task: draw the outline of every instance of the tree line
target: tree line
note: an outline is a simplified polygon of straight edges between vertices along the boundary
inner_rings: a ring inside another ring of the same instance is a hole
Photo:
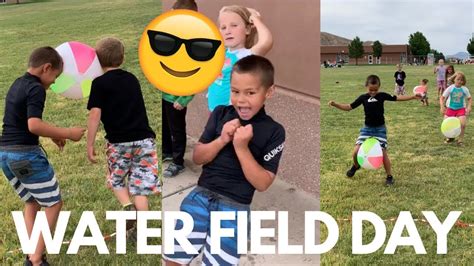
[[[429,42],[424,35],[420,32],[414,32],[416,33],[410,34],[408,42],[411,54],[420,58],[420,60],[425,60],[428,54],[432,53],[434,56],[436,62],[440,59],[446,59],[443,53],[431,48]],[[351,42],[348,46],[349,52],[349,57],[356,59],[356,65],[358,65],[358,59],[363,57],[364,51],[363,43],[357,35]],[[381,58],[383,51],[383,46],[380,41],[376,40],[372,45],[373,53],[374,58]],[[469,54],[474,56],[474,37],[469,40],[466,48]]]

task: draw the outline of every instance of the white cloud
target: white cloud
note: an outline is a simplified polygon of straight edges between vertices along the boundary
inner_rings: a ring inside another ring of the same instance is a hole
[[[397,0],[321,0],[321,30],[351,39],[358,35],[363,41],[376,40],[389,44],[403,44],[408,43],[409,35],[417,31],[422,32],[428,40],[432,48],[442,52],[447,55],[466,50],[466,46],[474,30],[474,23],[473,19],[474,7],[473,0]]]

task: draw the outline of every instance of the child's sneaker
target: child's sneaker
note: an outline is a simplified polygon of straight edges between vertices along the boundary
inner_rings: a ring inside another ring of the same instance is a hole
[[[173,163],[172,163],[166,168],[168,169],[164,170],[163,175],[165,177],[173,177],[184,171],[185,168],[184,165],[180,165]]]
[[[132,243],[132,245],[135,245],[137,241],[137,228],[135,224],[134,226],[126,231],[126,238],[128,242]]]
[[[42,260],[40,264],[40,266],[47,266],[51,265],[47,262],[46,257],[46,256],[44,253],[42,256]],[[24,264],[24,266],[33,266],[33,263],[29,260],[29,256],[27,254]]]
[[[162,155],[162,162],[166,162],[174,160],[173,159],[172,154],[164,153]]]
[[[136,223],[136,220],[127,220],[126,223],[126,229],[127,231],[135,227]],[[123,205],[123,210],[126,211],[136,211],[134,204],[130,203],[124,206]]]
[[[454,142],[455,138],[446,138],[444,142],[446,144],[448,144]]]
[[[390,186],[394,184],[394,180],[392,175],[388,175],[386,178],[385,184],[388,186]]]
[[[355,175],[356,171],[360,169],[360,165],[359,167],[356,167],[354,164],[351,168],[351,169],[348,170],[346,174],[348,178],[349,177],[353,177]]]

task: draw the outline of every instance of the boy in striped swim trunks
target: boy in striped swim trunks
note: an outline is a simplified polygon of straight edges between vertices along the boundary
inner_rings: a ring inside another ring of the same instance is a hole
[[[2,135],[0,141],[1,166],[4,174],[20,198],[25,202],[24,217],[28,235],[31,236],[32,230],[37,212],[44,208],[51,232],[53,232],[62,206],[61,194],[53,169],[39,143],[39,136],[51,138],[61,151],[67,139],[78,141],[82,138],[85,129],[77,127],[73,128],[58,128],[42,120],[46,97],[46,91],[55,80],[62,73],[63,63],[61,56],[52,47],[42,47],[34,50],[29,59],[27,72],[13,83],[6,96]],[[49,265],[43,252],[46,247],[41,236],[34,254],[27,255],[24,265]]]
[[[352,104],[340,104],[330,100],[329,105],[344,111],[349,111],[354,109],[361,105],[364,105],[365,121],[365,126],[360,129],[360,134],[356,141],[353,153],[353,165],[346,175],[349,177],[353,177],[360,166],[357,161],[357,155],[360,147],[365,140],[370,137],[375,137],[380,143],[382,147],[384,167],[387,175],[385,183],[387,185],[393,185],[394,181],[391,171],[391,164],[386,150],[388,145],[387,140],[387,136],[384,115],[384,101],[404,101],[421,98],[420,95],[409,96],[401,95],[390,95],[384,92],[378,92],[381,84],[379,77],[375,75],[370,75],[367,79],[365,85],[368,92],[359,96]]]
[[[251,55],[241,59],[233,66],[231,76],[231,106],[217,106],[211,114],[204,131],[194,149],[193,160],[196,164],[203,165],[203,169],[196,188],[188,194],[181,204],[180,210],[189,213],[194,220],[193,231],[187,238],[196,249],[203,252],[203,265],[238,265],[240,256],[237,251],[237,237],[238,231],[237,220],[229,220],[221,223],[223,228],[230,228],[234,230],[234,237],[221,237],[219,254],[212,254],[210,244],[210,223],[212,212],[219,211],[235,212],[240,211],[249,212],[254,190],[264,191],[271,185],[274,180],[284,146],[285,132],[283,126],[276,122],[265,112],[264,103],[272,94],[274,90],[274,70],[271,62],[261,56]],[[197,255],[187,254],[175,241],[175,253],[163,255],[167,265],[189,264]],[[176,225],[177,230],[183,228],[183,223],[179,219]]]

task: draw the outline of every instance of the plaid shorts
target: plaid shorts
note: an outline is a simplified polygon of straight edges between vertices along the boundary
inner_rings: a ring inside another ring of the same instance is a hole
[[[144,140],[120,143],[107,143],[107,149],[106,153],[107,157],[108,169],[107,183],[109,188],[116,190],[125,188],[126,179],[130,195],[147,195],[161,193],[161,186],[158,174],[158,163],[156,147],[154,140],[150,138]]]
[[[395,84],[395,88],[394,93],[397,95],[405,95],[405,89],[404,85],[401,85],[401,86],[397,84]]]
[[[31,202],[35,201],[40,205],[44,207],[50,207],[61,201],[61,196],[58,183],[55,177],[54,171],[47,159],[44,153],[39,146],[23,146],[6,146],[0,147],[1,167],[8,181],[22,201],[27,202]]]

